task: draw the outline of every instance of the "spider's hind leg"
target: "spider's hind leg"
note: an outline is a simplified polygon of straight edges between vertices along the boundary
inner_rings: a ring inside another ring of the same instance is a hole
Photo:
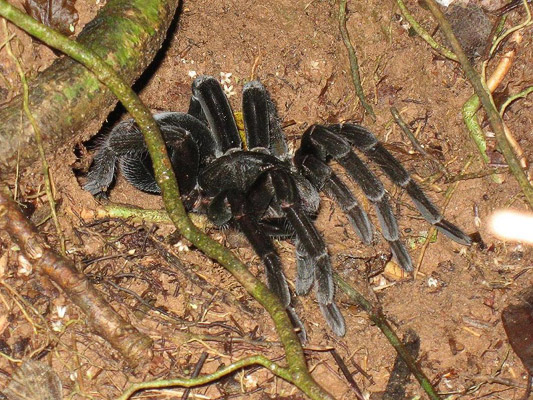
[[[346,139],[378,165],[385,172],[392,182],[406,190],[415,205],[423,217],[432,224],[444,234],[453,240],[464,245],[470,245],[472,242],[471,238],[455,225],[443,218],[441,213],[416,183],[412,179],[407,171],[401,164],[377,139],[369,130],[356,124],[347,123],[342,125],[336,125],[328,127]]]
[[[142,135],[134,121],[130,119],[120,123],[113,128],[110,133],[105,136],[98,148],[92,164],[87,176],[87,180],[83,188],[88,191],[93,195],[105,195],[105,193],[113,181],[115,174],[117,161],[123,156],[130,156],[135,157],[140,155],[146,151]]]
[[[300,287],[306,292],[309,290],[314,280],[312,270],[307,266],[313,263],[312,257],[310,256],[305,247],[297,237],[295,242],[296,250],[297,272],[297,288],[299,283],[301,287],[306,284],[307,288]],[[319,300],[319,306],[322,313],[328,324],[331,327],[335,334],[341,337],[345,335],[346,329],[344,318],[338,307],[334,301],[328,304],[322,304]],[[318,287],[314,289],[318,292]]]

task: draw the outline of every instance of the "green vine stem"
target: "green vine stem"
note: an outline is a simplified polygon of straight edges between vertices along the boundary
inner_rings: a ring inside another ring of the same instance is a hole
[[[137,391],[145,389],[156,389],[177,386],[189,388],[211,383],[231,373],[243,368],[254,365],[260,365],[268,369],[276,375],[292,383],[292,377],[288,370],[280,367],[275,363],[262,356],[253,356],[242,359],[222,368],[211,374],[205,375],[195,378],[184,379],[180,378],[164,380],[150,381],[133,384],[116,400],[126,400]]]
[[[476,94],[479,98],[484,109],[487,114],[491,128],[495,134],[496,140],[499,148],[503,154],[511,172],[519,184],[529,206],[533,208],[533,187],[529,182],[506,137],[502,119],[492,100],[492,96],[484,86],[478,74],[473,68],[455,36],[449,23],[437,4],[434,0],[425,0],[430,10],[438,22],[443,32],[451,46],[459,61],[465,74],[472,85]]]
[[[503,118],[503,115],[507,107],[513,102],[518,99],[527,97],[529,94],[533,93],[533,86],[531,86],[515,94],[508,97],[505,101],[500,107],[500,114]]]
[[[198,229],[190,220],[181,200],[176,178],[166,151],[166,147],[158,127],[150,112],[133,91],[108,64],[80,43],[70,40],[52,29],[43,25],[11,5],[4,0],[0,0],[0,15],[49,46],[61,51],[80,63],[94,73],[98,80],[108,87],[121,102],[142,130],[152,162],[157,182],[161,189],[166,211],[180,233],[209,257],[223,265],[266,310],[272,318],[285,350],[288,367],[293,383],[308,396],[313,399],[329,399],[333,398],[312,377],[307,367],[302,348],[285,310],[278,298],[262,283],[251,274],[243,263],[228,249],[214,241]]]
[[[473,95],[464,104],[461,111],[462,111],[463,120],[469,133],[471,139],[475,144],[484,163],[489,165],[490,160],[487,154],[487,145],[484,133],[477,119],[476,115],[480,105],[479,97],[477,95]]]

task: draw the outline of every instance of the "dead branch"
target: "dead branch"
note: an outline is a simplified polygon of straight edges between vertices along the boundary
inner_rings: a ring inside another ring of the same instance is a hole
[[[137,366],[140,362],[151,359],[151,350],[152,340],[147,336],[137,331],[133,326],[114,311],[101,294],[93,287],[85,276],[76,269],[72,261],[62,257],[50,248],[30,221],[25,218],[15,202],[11,200],[9,192],[3,187],[0,191],[0,229],[6,231],[20,248],[22,253],[33,265],[38,272],[48,277],[62,289],[71,301],[81,309],[87,317],[87,321],[101,337],[108,341],[133,367]]]

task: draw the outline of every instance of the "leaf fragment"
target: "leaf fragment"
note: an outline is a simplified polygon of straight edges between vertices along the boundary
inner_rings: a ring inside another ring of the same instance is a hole
[[[43,24],[55,29],[61,33],[68,36],[72,35],[79,17],[75,5],[76,0],[25,0],[24,4],[24,8],[29,15]]]

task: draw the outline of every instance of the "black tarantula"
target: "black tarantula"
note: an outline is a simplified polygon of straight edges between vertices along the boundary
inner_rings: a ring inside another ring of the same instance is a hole
[[[330,258],[323,238],[311,220],[318,211],[320,202],[319,191],[335,200],[347,215],[355,231],[365,244],[370,244],[373,238],[373,227],[365,211],[360,207],[353,194],[327,164],[333,159],[345,169],[375,207],[383,235],[400,266],[407,271],[412,271],[412,261],[400,238],[398,226],[382,183],[354,152],[354,147],[379,166],[394,183],[406,190],[423,217],[451,239],[465,245],[471,245],[471,239],[458,228],[444,218],[403,167],[366,128],[355,124],[313,125],[303,135],[300,146],[292,161],[274,104],[264,86],[258,80],[247,83],[243,90],[243,112],[246,140],[243,144],[228,100],[217,80],[205,75],[194,80],[188,113],[168,112],[154,115],[165,139],[185,205],[189,210],[206,213],[217,226],[232,224],[242,231],[264,263],[268,284],[292,314],[291,296],[272,237],[295,237],[297,272],[295,287],[297,294],[306,294],[314,284],[318,302],[325,319],[336,334],[342,336],[345,332],[344,319],[334,301],[334,288]],[[132,119],[118,124],[103,141],[96,154],[84,188],[94,195],[104,194],[113,181],[117,160],[124,176],[135,187],[145,192],[160,193],[142,135]]]

